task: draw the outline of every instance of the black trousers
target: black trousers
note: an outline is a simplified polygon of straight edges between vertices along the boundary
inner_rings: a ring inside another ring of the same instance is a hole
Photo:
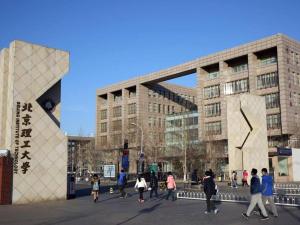
[[[125,189],[125,185],[120,185],[119,188],[120,194],[121,192],[121,197],[125,197],[126,193],[124,189]]]
[[[152,187],[150,193],[150,198],[152,198],[152,195],[154,191],[156,197],[158,197],[158,192],[157,191],[158,187]]]
[[[206,194],[206,200],[207,208],[207,212],[211,212],[210,211],[215,209],[214,201],[212,199],[211,201],[212,195],[208,194]]]
[[[140,187],[138,188],[139,192],[139,197],[140,195],[139,199],[142,200],[143,200],[143,197],[144,187]]]

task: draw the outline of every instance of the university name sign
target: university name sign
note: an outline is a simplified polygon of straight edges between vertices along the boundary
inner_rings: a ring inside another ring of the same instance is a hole
[[[30,163],[31,159],[30,155],[32,127],[31,126],[31,120],[32,116],[31,114],[33,111],[32,103],[25,103],[17,102],[16,107],[16,113],[15,140],[14,163],[14,173],[17,174],[19,173],[19,162],[21,165],[20,167],[22,171],[22,174],[26,174],[28,170],[30,167]]]

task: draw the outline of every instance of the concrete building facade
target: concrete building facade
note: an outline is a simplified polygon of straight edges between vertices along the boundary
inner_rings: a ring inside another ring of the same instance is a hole
[[[291,167],[292,161],[290,157],[282,156],[277,152],[277,147],[293,146],[298,142],[300,119],[300,43],[282,34],[277,34],[266,38],[213,54],[176,66],[103,88],[97,90],[97,127],[96,146],[100,149],[104,149],[103,143],[110,145],[109,140],[119,140],[117,147],[121,147],[122,141],[126,137],[123,131],[127,131],[128,121],[130,117],[127,111],[130,103],[135,103],[136,117],[136,122],[145,128],[144,134],[151,124],[149,121],[152,113],[147,110],[152,97],[146,94],[152,89],[148,86],[166,85],[165,81],[174,78],[197,73],[197,86],[195,90],[187,89],[195,95],[183,93],[185,89],[176,88],[176,92],[194,99],[186,101],[193,104],[192,108],[197,108],[199,115],[199,140],[204,141],[208,139],[223,142],[225,152],[228,146],[228,126],[232,126],[227,121],[227,104],[226,97],[234,95],[242,95],[248,93],[264,97],[266,105],[267,136],[269,155],[269,163],[270,169],[274,170],[274,175],[277,181],[293,181],[293,171]],[[116,137],[113,133],[114,109],[116,105],[122,106],[119,116],[119,122],[114,124],[120,128],[117,124],[122,124],[121,136]],[[165,96],[164,92],[157,91],[158,99],[166,99],[169,105],[174,106],[175,112],[181,111],[180,104],[176,103],[176,98]],[[284,164],[288,167],[287,172],[281,173],[280,169]],[[105,122],[108,129],[101,129]],[[183,111],[191,109],[183,105]],[[106,118],[100,117],[106,113]],[[131,98],[133,92],[135,100]]]

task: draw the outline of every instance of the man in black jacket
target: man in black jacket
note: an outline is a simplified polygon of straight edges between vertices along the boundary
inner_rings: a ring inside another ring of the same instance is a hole
[[[156,176],[154,171],[151,171],[150,182],[150,189],[151,187],[150,194],[150,198],[152,198],[152,195],[154,191],[156,197],[158,197],[157,188],[158,190],[158,178]]]
[[[263,215],[262,220],[266,220],[269,219],[268,215],[262,201],[262,196],[261,191],[262,193],[261,187],[260,180],[258,176],[257,175],[257,169],[253,168],[251,172],[252,177],[250,183],[251,183],[250,186],[251,199],[250,204],[246,213],[242,213],[243,216],[247,219],[248,219],[255,206],[258,205],[258,206],[261,211],[262,215]]]
[[[214,213],[217,214],[219,210],[215,207],[214,202],[215,201],[211,201],[212,196],[216,194],[216,188],[215,183],[213,178],[213,174],[211,171],[207,171],[205,172],[205,176],[203,179],[204,190],[206,197],[207,211],[206,209],[205,214],[207,214],[211,212],[211,210],[214,210]]]

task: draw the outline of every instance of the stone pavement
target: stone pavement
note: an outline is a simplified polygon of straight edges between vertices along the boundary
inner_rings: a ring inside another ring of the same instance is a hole
[[[3,225],[96,225],[196,225],[200,224],[204,225],[208,224],[237,225],[246,224],[253,225],[257,224],[292,225],[300,225],[300,208],[278,207],[279,217],[277,218],[270,217],[269,221],[261,221],[259,216],[254,215],[247,221],[241,215],[242,212],[246,211],[247,205],[235,203],[222,203],[216,206],[221,210],[217,215],[212,214],[208,215],[204,214],[206,205],[204,201],[188,200],[167,201],[162,198],[165,193],[161,193],[158,199],[149,199],[149,192],[145,192],[145,203],[141,204],[137,201],[138,197],[138,193],[133,190],[133,188],[127,188],[131,195],[125,199],[120,199],[118,194],[111,194],[105,193],[101,195],[99,202],[93,203],[91,196],[84,196],[83,191],[81,189],[82,196],[72,200],[64,201],[54,201],[28,205],[20,205],[0,206],[0,224]],[[86,195],[90,191],[86,189]]]

